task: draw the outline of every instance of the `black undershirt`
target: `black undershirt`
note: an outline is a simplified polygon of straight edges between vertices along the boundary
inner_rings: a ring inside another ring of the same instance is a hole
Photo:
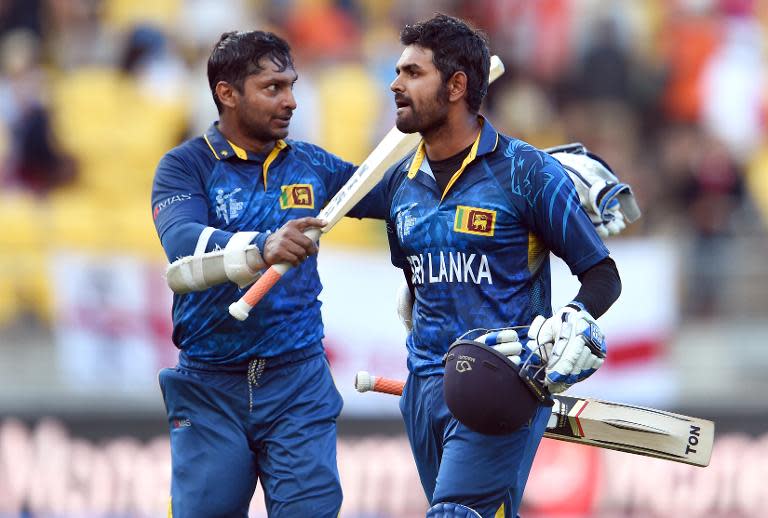
[[[473,144],[471,144],[466,148],[452,156],[443,160],[436,161],[428,159],[429,164],[441,194],[445,192],[446,187],[452,177],[458,170],[461,166],[464,160],[469,153]]]
[[[603,315],[618,298],[621,292],[622,284],[615,263],[611,258],[607,257],[580,274],[578,278],[581,284],[580,289],[574,300],[584,305],[585,309],[595,318]]]

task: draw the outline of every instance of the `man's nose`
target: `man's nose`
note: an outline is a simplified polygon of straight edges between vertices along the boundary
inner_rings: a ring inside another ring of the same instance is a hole
[[[397,93],[399,92],[403,92],[404,90],[402,85],[400,81],[399,80],[399,76],[397,76],[390,85],[391,92],[392,91]]]
[[[283,106],[291,110],[295,110],[297,106],[297,103],[294,95],[292,91],[288,91],[283,100]]]

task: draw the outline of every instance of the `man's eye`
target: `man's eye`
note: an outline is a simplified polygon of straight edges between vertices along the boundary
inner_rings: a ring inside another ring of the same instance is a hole
[[[275,84],[268,85],[266,89],[270,92],[277,92],[278,88],[279,87]]]

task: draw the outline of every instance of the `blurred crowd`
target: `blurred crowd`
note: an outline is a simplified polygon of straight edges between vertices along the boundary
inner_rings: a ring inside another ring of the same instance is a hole
[[[768,83],[765,48],[768,31],[768,2],[749,0],[373,0],[0,0],[0,315],[0,328],[28,314],[38,321],[49,322],[51,310],[50,258],[53,251],[71,249],[163,259],[150,217],[149,194],[155,166],[163,153],[184,139],[200,134],[217,116],[204,73],[209,50],[223,31],[264,28],[284,36],[292,46],[300,79],[296,85],[297,106],[290,137],[312,141],[351,161],[360,162],[393,123],[392,95],[388,88],[401,47],[397,37],[400,26],[440,11],[463,17],[487,32],[492,51],[502,57],[508,72],[491,88],[484,111],[500,130],[542,147],[580,140],[610,163],[620,177],[633,186],[645,216],[627,230],[629,236],[668,236],[685,246],[686,312],[703,317],[724,309],[717,302],[723,288],[723,269],[741,267],[742,256],[765,258],[764,226],[768,218]]]

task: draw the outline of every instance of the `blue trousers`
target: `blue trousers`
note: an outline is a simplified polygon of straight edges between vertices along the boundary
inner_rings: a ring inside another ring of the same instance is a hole
[[[187,361],[172,369],[162,369],[159,378],[169,420],[172,462],[171,504],[173,518],[248,517],[247,512],[258,481],[262,484],[269,517],[291,517],[306,516],[336,518],[341,505],[342,495],[336,461],[336,420],[342,408],[342,400],[335,386],[324,353],[306,358],[299,352],[272,359],[255,360],[247,365],[230,368],[197,364]]]
[[[516,517],[536,451],[544,432],[551,411],[550,407],[540,406],[528,425],[508,435],[492,436],[475,433],[452,417],[444,401],[442,375],[420,377],[410,373],[400,403],[400,408],[422,485],[431,506],[443,502],[453,502],[472,508],[485,518]],[[503,397],[503,395],[489,395],[489,397]]]

